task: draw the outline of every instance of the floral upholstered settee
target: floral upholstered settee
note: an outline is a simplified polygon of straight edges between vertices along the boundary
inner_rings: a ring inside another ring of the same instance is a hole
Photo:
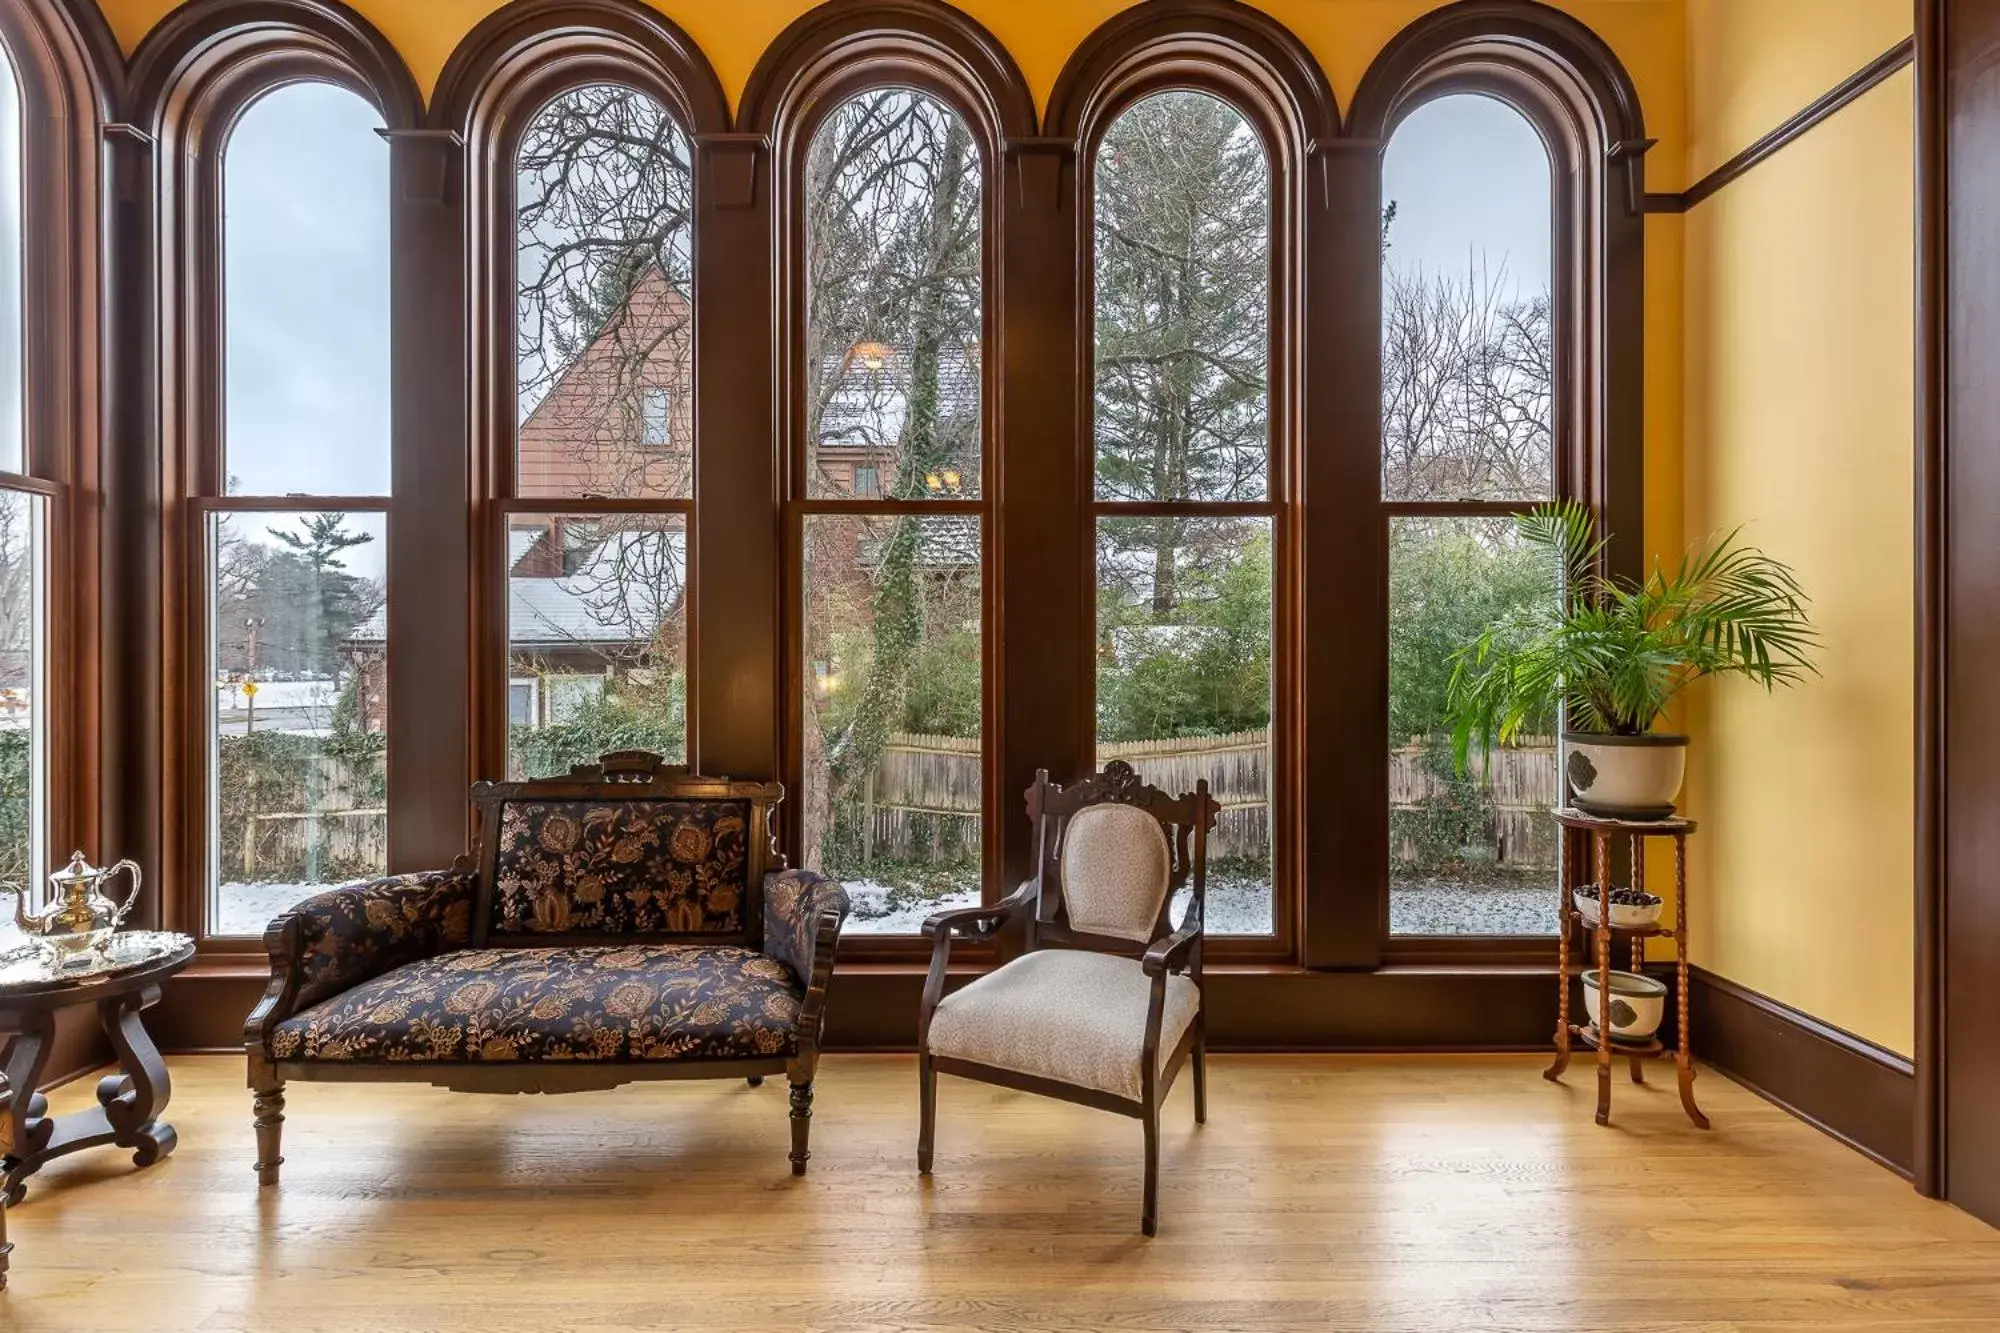
[[[324,892],[280,916],[266,932],[271,984],[247,1022],[246,1041],[262,1184],[277,1181],[285,1082],[294,1079],[425,1081],[473,1092],[555,1092],[604,1088],[640,1079],[744,1077],[756,1086],[768,1072],[789,1075],[793,1172],[804,1173],[816,1063],[834,957],[849,901],[839,885],[809,872],[787,870],[772,850],[769,816],[782,795],[780,786],[687,776],[652,755],[627,752],[575,770],[568,778],[474,787],[480,827],[475,852],[450,869],[401,875]]]

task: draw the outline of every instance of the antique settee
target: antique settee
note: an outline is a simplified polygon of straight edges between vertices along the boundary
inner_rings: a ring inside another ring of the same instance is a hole
[[[421,1081],[470,1092],[562,1092],[607,1088],[633,1080],[789,1076],[792,1173],[805,1170],[814,1078],[835,954],[849,901],[838,883],[785,867],[772,845],[769,819],[783,792],[779,785],[690,776],[654,755],[627,751],[575,769],[568,778],[475,785],[476,849],[449,869],[399,875],[320,893],[277,918],[266,932],[270,985],[246,1023],[261,1185],[277,1181],[287,1080]]]

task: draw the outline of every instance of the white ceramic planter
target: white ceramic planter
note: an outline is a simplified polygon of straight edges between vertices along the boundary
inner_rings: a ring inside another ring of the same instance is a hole
[[[1640,974],[1613,970],[1610,975],[1611,1007],[1610,1030],[1614,1041],[1642,1045],[1655,1037],[1664,1016],[1667,988],[1662,982]],[[1603,1032],[1604,1024],[1599,1012],[1598,972],[1590,968],[1582,974],[1585,1007],[1592,1024]]]
[[[1687,737],[1679,735],[1622,736],[1564,732],[1563,771],[1576,808],[1586,813],[1626,819],[1659,819],[1671,816],[1684,777]]]

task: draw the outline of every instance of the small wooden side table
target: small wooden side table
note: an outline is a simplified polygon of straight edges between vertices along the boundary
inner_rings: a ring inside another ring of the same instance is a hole
[[[33,967],[0,970],[0,1035],[12,1035],[3,1073],[15,1096],[6,1114],[7,1152],[0,1166],[0,1204],[11,1207],[25,1196],[27,1178],[52,1159],[106,1143],[134,1149],[134,1164],[143,1167],[171,1155],[177,1140],[173,1127],[159,1118],[171,1093],[168,1071],[158,1049],[144,1029],[140,1013],[160,1001],[163,982],[193,961],[194,943],[183,935],[133,931],[114,936],[105,967],[77,977],[38,975]],[[57,1011],[82,1003],[93,1005],[122,1071],[102,1077],[95,1091],[99,1106],[60,1117],[49,1117],[46,1097],[35,1091],[52,1050]]]
[[[1614,935],[1629,939],[1632,971],[1643,970],[1645,941],[1654,937],[1671,938],[1676,946],[1677,1049],[1673,1051],[1681,1104],[1695,1126],[1706,1130],[1711,1124],[1694,1100],[1689,1023],[1686,837],[1698,828],[1694,821],[1678,817],[1643,822],[1604,818],[1566,808],[1554,811],[1555,820],[1566,830],[1588,836],[1598,894],[1598,922],[1592,931],[1599,1015],[1612,1013],[1610,987]],[[1643,1062],[1667,1053],[1657,1036],[1645,1044],[1614,1042],[1591,1025],[1571,1022],[1570,1000],[1571,986],[1570,941],[1581,914],[1575,905],[1570,856],[1564,855],[1558,940],[1559,1015],[1555,1033],[1556,1057],[1544,1077],[1557,1082],[1570,1063],[1574,1042],[1597,1051],[1597,1125],[1609,1125],[1614,1056],[1627,1057],[1633,1083],[1644,1083]],[[1674,925],[1627,929],[1610,925],[1610,852],[1614,836],[1628,839],[1631,887],[1644,890],[1646,839],[1672,837],[1675,855]],[[1589,962],[1578,970],[1586,986],[1591,983]]]

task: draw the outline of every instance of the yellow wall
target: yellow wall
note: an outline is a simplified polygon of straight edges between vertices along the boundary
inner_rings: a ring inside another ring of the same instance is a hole
[[[1775,698],[1735,683],[1702,690],[1692,702],[1691,811],[1705,823],[1692,844],[1695,961],[1725,976],[1905,1055],[1913,1050],[1913,489],[1913,84],[1905,69],[1685,215],[1685,527],[1691,537],[1746,524],[1746,537],[1799,570],[1824,639],[1821,677]],[[1723,160],[1911,32],[1909,0],[1690,0],[1688,57],[1690,179]]]

